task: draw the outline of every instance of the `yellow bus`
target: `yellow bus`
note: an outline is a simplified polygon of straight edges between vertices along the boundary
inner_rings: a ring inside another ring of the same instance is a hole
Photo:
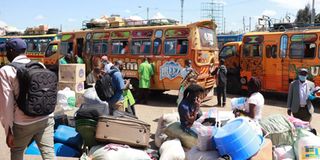
[[[137,87],[139,81],[138,70],[139,66],[143,61],[144,57],[150,58],[155,70],[154,81],[151,85],[151,88],[157,90],[178,90],[182,79],[181,72],[184,67],[184,61],[188,59],[192,60],[192,67],[198,74],[198,84],[209,90],[215,85],[215,78],[209,74],[209,67],[218,64],[218,51],[216,31],[216,25],[213,21],[205,20],[186,25],[157,25],[153,23],[152,25],[128,26],[124,26],[116,28],[108,28],[94,29],[72,32],[65,32],[61,33],[60,46],[59,50],[62,55],[69,53],[77,54],[78,56],[83,58],[86,64],[87,74],[91,71],[93,66],[103,55],[107,55],[111,61],[122,60],[125,64],[124,72],[126,78],[130,78],[134,86]],[[127,48],[126,52],[122,54],[120,50]]]
[[[227,68],[235,73],[227,78],[236,79],[230,85],[234,87],[234,90],[238,90],[239,88],[246,89],[247,81],[253,76],[258,77],[262,83],[262,91],[271,92],[288,93],[289,83],[297,78],[298,70],[303,67],[309,69],[310,73],[308,79],[314,82],[319,86],[320,82],[320,29],[307,29],[305,30],[293,30],[282,32],[254,32],[245,34],[241,42],[233,42],[225,44],[220,53],[220,57],[225,58],[226,62]]]
[[[33,60],[42,62],[43,63],[46,65],[45,60],[46,57],[45,52],[50,42],[56,40],[57,38],[57,34],[46,34],[42,35],[33,35],[13,36],[4,36],[0,37],[0,43],[4,43],[7,40],[11,38],[19,38],[24,39],[27,45],[27,49],[26,53],[27,57],[28,57]],[[3,49],[1,52],[0,50],[0,66],[2,66],[8,63],[9,63],[6,57],[6,53]]]

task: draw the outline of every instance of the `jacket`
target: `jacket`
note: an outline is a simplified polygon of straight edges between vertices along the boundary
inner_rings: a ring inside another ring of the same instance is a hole
[[[296,81],[291,82],[289,89],[287,101],[287,105],[288,109],[290,109],[292,113],[297,113],[300,107],[300,103],[299,80],[294,80]],[[307,90],[311,93],[312,90],[314,89],[315,85],[313,82],[306,80],[307,86],[308,87]],[[309,113],[313,113],[314,109],[312,104],[310,100],[307,100],[307,105],[309,112]]]

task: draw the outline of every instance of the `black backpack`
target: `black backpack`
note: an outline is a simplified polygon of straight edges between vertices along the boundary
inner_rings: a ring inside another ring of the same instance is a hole
[[[57,101],[57,85],[58,81],[55,73],[49,70],[44,68],[39,62],[31,62],[26,64],[14,62],[9,64],[9,65],[14,67],[17,71],[17,76],[19,83],[19,94],[18,98],[15,97],[18,106],[26,115],[31,116],[42,116],[51,114],[55,110],[55,106]]]
[[[95,85],[95,89],[100,100],[109,102],[111,98],[114,94],[114,87],[112,85],[112,74],[106,73],[105,75],[98,80],[97,80]]]

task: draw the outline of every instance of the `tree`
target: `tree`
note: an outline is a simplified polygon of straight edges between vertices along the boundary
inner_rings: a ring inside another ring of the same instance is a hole
[[[315,19],[315,23],[320,23],[320,13],[316,15]]]
[[[296,18],[295,23],[310,23],[311,21],[311,11],[310,6],[311,5],[307,4],[304,9],[302,9],[298,10]],[[317,16],[318,18],[318,15]]]

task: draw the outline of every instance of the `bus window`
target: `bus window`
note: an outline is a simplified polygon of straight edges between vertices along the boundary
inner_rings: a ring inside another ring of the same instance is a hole
[[[143,54],[147,55],[150,54],[151,44],[152,43],[148,40],[135,40],[133,41],[132,42],[131,49],[131,53],[134,54]]]
[[[161,30],[157,30],[155,33],[155,37],[157,38],[161,38],[162,36],[163,31]]]
[[[290,58],[302,59],[303,58],[313,58],[315,57],[316,45],[315,43],[298,42],[292,42],[290,46]]]
[[[176,47],[177,41],[175,40],[165,40],[165,55],[172,55],[176,54]]]
[[[214,47],[214,36],[215,34],[213,30],[208,28],[200,27],[199,29],[201,44],[202,47]]]
[[[128,43],[128,41],[113,41],[112,44],[112,54],[123,54],[128,53],[129,50],[128,49],[129,46],[127,45]]]
[[[39,48],[37,39],[30,39],[26,40],[27,42],[27,51],[30,52],[39,52]]]
[[[230,57],[235,55],[236,50],[236,46],[227,46],[223,47],[220,53],[220,57],[223,58],[225,58]]]
[[[272,45],[271,50],[271,54],[272,58],[277,58],[277,45]]]
[[[247,57],[261,57],[262,55],[262,51],[261,49],[262,45],[258,44],[245,44],[243,48],[243,55]]]
[[[49,57],[53,55],[57,52],[58,46],[57,44],[52,44],[48,46],[48,48],[45,53],[45,57]]]
[[[92,54],[107,54],[108,50],[108,44],[106,40],[95,40],[94,39],[93,44],[92,48],[93,50]]]
[[[280,54],[281,58],[285,58],[286,57],[286,53],[288,45],[288,36],[287,35],[283,35],[281,36],[280,49]]]
[[[187,54],[188,48],[188,40],[178,40],[177,50],[178,54]]]
[[[266,48],[266,57],[268,58],[272,58],[270,57],[274,58],[277,58],[277,45],[274,45],[270,46],[272,45],[267,45]]]
[[[153,43],[153,53],[157,55],[161,53],[162,40],[160,38],[156,38]]]
[[[61,49],[60,50],[61,54],[66,55],[68,53],[72,53],[72,51],[73,47],[72,49],[73,43],[71,42],[61,42],[61,46],[60,47]]]

